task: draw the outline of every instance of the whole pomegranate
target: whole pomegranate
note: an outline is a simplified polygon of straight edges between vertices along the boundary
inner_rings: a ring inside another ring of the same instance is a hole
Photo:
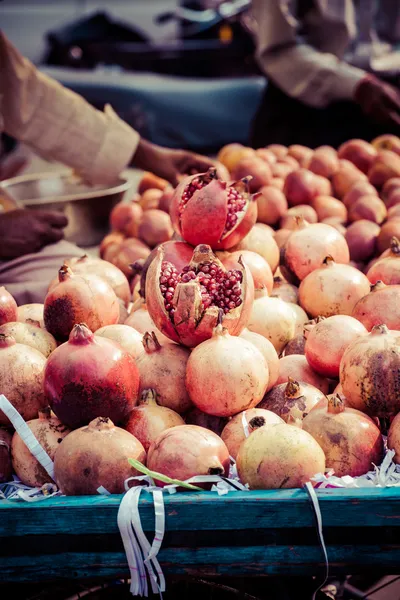
[[[133,435],[140,441],[147,453],[152,442],[164,431],[173,427],[185,424],[184,420],[174,411],[164,406],[160,406],[157,401],[157,393],[153,390],[144,390],[138,405],[133,409],[125,426],[126,430]]]
[[[146,259],[149,255],[151,251],[149,247],[143,242],[135,238],[127,238],[121,242],[117,249],[113,248],[115,251],[113,255],[105,254],[103,259],[110,261],[124,273],[127,278],[130,278],[132,274],[131,265],[136,261],[142,259]]]
[[[355,306],[352,315],[364,325],[369,332],[375,325],[386,324],[390,330],[400,330],[400,285],[391,285],[387,286],[378,280],[377,283],[372,285],[370,293],[361,298]]]
[[[123,429],[115,426],[109,418],[98,417],[85,426],[72,432],[62,441],[55,454],[54,469],[56,482],[63,494],[68,495],[96,495],[98,488],[102,486],[111,494],[119,494],[124,492],[124,481],[129,478],[140,474],[129,464],[128,459],[132,458],[144,463],[146,459],[146,453],[141,443],[131,434]]]
[[[223,311],[223,324],[232,335],[239,335],[247,323],[254,295],[254,288],[252,276],[244,263],[236,269],[226,270],[207,245],[200,245],[195,248],[192,260],[180,271],[170,262],[165,260],[162,245],[158,251],[158,256],[150,265],[146,279],[146,302],[149,313],[158,328],[173,341],[192,347],[210,338],[217,322],[219,311]]]
[[[325,472],[325,456],[323,450],[311,435],[297,427],[285,424],[278,424],[258,428],[244,441],[240,448],[237,458],[238,473],[242,482],[249,485],[250,489],[267,489],[302,488],[314,475]]]
[[[313,200],[318,194],[317,179],[315,174],[304,168],[300,168],[299,170],[293,171],[287,175],[283,191],[287,199],[289,206],[294,206],[300,204],[311,204]]]
[[[106,235],[101,242],[99,248],[99,253],[101,258],[107,261],[111,262],[116,255],[119,251],[121,245],[125,238],[125,236],[119,232],[113,231]]]
[[[293,145],[289,146],[287,155],[294,157],[299,163],[303,167],[307,167],[311,159],[314,152],[311,148],[298,144]]]
[[[362,219],[351,224],[347,229],[345,234],[345,238],[349,248],[351,259],[357,261],[368,261],[375,253],[377,239],[380,232],[380,228],[378,224],[368,220]]]
[[[0,483],[9,482],[12,478],[11,446],[12,434],[5,429],[0,427]]]
[[[308,165],[308,169],[312,172],[316,174],[330,179],[339,168],[339,164],[338,155],[335,149],[329,146],[321,146],[315,150]]]
[[[250,196],[248,190],[248,182],[246,178],[235,183],[228,183],[218,179],[217,169],[213,168],[204,174],[199,174],[185,178],[177,187],[171,202],[170,214],[173,226],[176,232],[183,237],[185,241],[195,246],[199,244],[208,244],[214,249],[228,249],[239,243],[255,223],[257,218],[257,204],[255,198]]]
[[[351,315],[356,303],[369,292],[370,284],[366,276],[356,268],[348,265],[334,263],[333,257],[329,256],[324,259],[322,267],[308,274],[301,283],[299,290],[299,298],[300,304],[311,317],[323,316],[328,317],[337,314]]]
[[[207,414],[200,410],[196,407],[194,407],[186,414],[185,418],[186,424],[191,425],[196,425],[208,429],[212,431],[218,435],[220,435],[222,431],[228,420],[228,418],[211,415]]]
[[[365,180],[358,180],[352,185],[343,198],[343,202],[346,207],[350,208],[352,204],[356,202],[360,197],[367,195],[373,195],[378,196],[378,193],[375,187]]]
[[[266,294],[269,295],[272,291],[274,281],[270,266],[262,256],[254,252],[246,250],[239,250],[220,257],[224,266],[227,270],[238,269],[242,263],[246,264],[253,278],[255,297]]]
[[[258,404],[263,396],[268,385],[269,377],[268,365],[264,357],[254,344],[242,338],[231,336],[222,325],[218,324],[214,330],[212,338],[197,346],[191,353],[187,363],[186,378],[186,386],[192,402],[202,411],[217,416],[231,416]]]
[[[272,343],[277,353],[281,353],[286,344],[295,336],[296,315],[288,303],[278,298],[268,297],[264,296],[259,298],[254,301],[250,317],[247,324],[247,328],[251,331],[264,336]]]
[[[304,205],[300,204],[290,208],[281,219],[279,224],[281,229],[288,229],[293,230],[297,229],[297,221],[296,217],[300,217],[308,223],[313,224],[318,222],[318,216],[314,208],[310,205]]]
[[[302,383],[307,383],[315,387],[325,394],[327,394],[329,390],[329,384],[328,380],[317,373],[310,367],[305,356],[303,355],[289,354],[291,355],[286,355],[280,359],[279,376],[276,385],[287,383],[290,377]]]
[[[399,465],[400,459],[400,412],[394,418],[391,424],[389,429],[387,441],[387,445],[389,450],[394,450],[395,454],[392,460]]]
[[[44,318],[46,329],[59,341],[65,341],[68,337],[75,324],[85,322],[91,330],[95,331],[103,326],[117,323],[119,319],[119,305],[118,300],[113,290],[106,281],[96,275],[87,274],[83,275],[75,275],[67,265],[63,265],[59,271],[59,283],[46,295],[44,307]]]
[[[394,152],[387,150],[378,151],[368,172],[368,178],[371,184],[372,184],[378,188],[382,187],[390,178],[400,177],[400,156]]]
[[[0,326],[0,334],[13,337],[18,344],[23,344],[35,349],[42,353],[47,358],[57,347],[57,343],[54,337],[48,332],[45,329],[41,328],[38,322],[29,320],[25,323],[19,322],[9,322]]]
[[[385,417],[396,414],[400,411],[400,396],[398,392],[398,375],[400,367],[400,353],[398,332],[390,332],[385,325],[374,326],[370,334],[362,336],[350,344],[343,355],[340,367],[340,382],[342,386],[344,395],[349,405],[372,416]]]
[[[379,465],[383,457],[383,441],[380,429],[371,418],[358,410],[346,407],[340,397],[334,395],[328,399],[328,408],[321,406],[312,410],[303,422],[303,430],[312,435],[325,453],[327,469],[333,469],[336,477],[350,476],[354,477],[362,475],[373,469],[375,465]]]
[[[381,228],[378,236],[376,245],[378,253],[382,253],[390,247],[391,241],[394,236],[400,238],[400,217],[394,217],[383,224]]]
[[[364,173],[367,174],[377,154],[377,150],[369,143],[360,139],[352,139],[340,145],[338,152],[338,157],[341,159],[345,159],[351,162]]]
[[[279,416],[286,422],[296,421],[304,419],[307,415],[325,396],[319,389],[305,382],[299,382],[289,377],[288,382],[277,385],[268,392],[258,407],[271,411]]]
[[[350,316],[344,315],[334,315],[320,321],[312,328],[307,337],[305,348],[305,356],[312,369],[322,376],[330,378],[338,378],[341,359],[347,347],[355,340],[368,333],[365,327],[356,319]]]
[[[262,256],[270,266],[272,273],[274,273],[279,263],[279,248],[268,226],[262,223],[257,223],[245,237],[233,250],[246,250],[254,252]]]
[[[147,465],[150,470],[158,472],[169,477],[183,481],[197,475],[228,475],[229,467],[229,452],[221,438],[210,430],[193,425],[182,425],[167,430],[160,434],[150,447],[147,459]],[[163,486],[163,482],[158,483]]]
[[[8,322],[17,321],[17,304],[15,300],[11,294],[7,291],[5,287],[0,287],[0,326]]]
[[[150,172],[145,171],[138,185],[138,194],[142,195],[145,192],[150,189],[154,189],[163,190],[168,186],[168,182],[162,178],[161,178]]]
[[[279,276],[275,276],[273,282],[273,288],[270,294],[271,297],[276,297],[286,302],[296,304],[298,303],[298,289],[295,285],[291,284]]]
[[[265,337],[255,332],[251,331],[246,328],[242,332],[239,337],[241,337],[252,343],[261,353],[264,357],[268,365],[269,375],[269,382],[267,387],[267,391],[275,385],[279,375],[279,357],[272,343]]]
[[[186,367],[191,352],[185,347],[172,343],[160,344],[155,333],[146,332],[142,340],[144,351],[137,359],[137,366],[139,370],[140,378],[140,393],[147,389],[153,389],[157,395],[158,404],[173,410],[180,414],[184,414],[192,405],[185,384]]]
[[[150,188],[145,190],[139,199],[140,205],[144,212],[144,213],[150,210],[158,210],[160,202],[163,194],[163,190],[158,189],[154,188]]]
[[[230,419],[224,428],[221,434],[222,439],[226,445],[232,458],[236,459],[241,445],[248,435],[258,428],[265,425],[276,424],[285,422],[274,412],[260,408],[252,408],[236,415]],[[248,434],[246,434],[243,423],[244,419],[248,429]]]
[[[157,209],[146,210],[138,228],[138,237],[151,248],[159,244],[170,240],[173,234],[173,229],[170,217],[167,213]]]
[[[120,232],[129,237],[136,237],[137,235],[139,224],[143,215],[143,211],[139,203],[135,201],[129,203],[119,202],[112,210],[110,214],[110,223],[112,230]]]
[[[16,474],[24,484],[33,487],[41,487],[46,483],[51,483],[52,479],[30,451],[18,433],[16,431],[13,436],[11,445],[12,463],[13,468]],[[35,437],[51,459],[54,460],[55,453],[63,439],[70,433],[70,430],[59,421],[56,417],[52,417],[49,408],[39,411],[39,418],[26,422]]]
[[[345,239],[336,229],[328,225],[319,223],[307,226],[300,222],[299,228],[290,235],[285,245],[281,250],[281,268],[284,267],[284,274],[286,278],[287,274],[293,281],[302,280],[310,273],[321,266],[322,261],[329,255],[338,263],[343,264],[347,264],[350,259],[349,250]]]
[[[257,221],[270,225],[275,225],[285,214],[288,208],[287,200],[283,192],[277,188],[271,185],[268,185],[261,188],[257,197],[257,204],[258,212]]]
[[[115,342],[122,348],[136,359],[143,354],[142,334],[135,330],[134,328],[124,324],[117,324],[113,325],[109,325],[101,328],[96,331],[96,338],[100,336],[101,337],[106,338]]]
[[[367,275],[369,281],[373,284],[377,283],[377,281],[381,281],[387,285],[395,285],[400,284],[400,240],[393,236],[389,252],[385,251],[384,255],[368,270]]]
[[[367,180],[367,176],[352,163],[346,159],[339,159],[339,169],[332,175],[332,182],[336,197],[340,199],[344,198],[346,195],[356,183]]]
[[[348,213],[349,222],[354,222],[365,219],[375,223],[380,224],[387,218],[387,210],[384,203],[375,195],[365,195],[357,199],[350,207]]]
[[[95,336],[85,324],[76,324],[73,329],[67,342],[55,350],[47,361],[44,379],[44,389],[51,408],[59,419],[72,429],[85,425],[95,418],[100,416],[109,417],[117,423],[125,420],[137,402],[139,387],[139,373],[134,358],[111,340]]]
[[[40,409],[46,405],[43,389],[43,379],[46,360],[43,354],[37,350],[23,344],[18,344],[13,337],[0,334],[0,390],[7,398],[25,420],[36,418]],[[0,409],[0,425],[10,426],[10,421]]]
[[[258,192],[260,188],[269,184],[272,178],[272,172],[273,172],[269,163],[255,155],[256,156],[241,159],[234,168],[231,174],[233,179],[240,180],[243,178],[248,178],[249,191],[252,193]]]
[[[313,207],[317,214],[319,222],[330,218],[336,218],[339,222],[343,223],[347,222],[347,210],[342,202],[330,196],[317,196],[313,201]]]
[[[17,322],[29,322],[33,321],[35,322],[39,322],[41,328],[45,328],[44,319],[44,305],[37,303],[23,305],[18,307],[17,316]]]
[[[166,337],[162,332],[158,330],[150,316],[145,305],[142,305],[134,311],[134,308],[125,322],[125,325],[133,328],[143,336],[147,331],[153,331],[156,333],[158,340],[162,343],[166,343],[171,342],[170,338]]]

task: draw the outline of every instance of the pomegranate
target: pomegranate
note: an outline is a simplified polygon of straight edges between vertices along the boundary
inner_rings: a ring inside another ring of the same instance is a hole
[[[400,367],[400,352],[398,336],[398,332],[390,332],[385,325],[374,326],[370,334],[362,336],[349,345],[342,358],[340,369],[340,381],[344,395],[349,405],[372,416],[385,417],[397,414],[400,409],[400,396],[398,392],[398,374]]]
[[[96,338],[99,336],[113,341],[119,345],[124,350],[130,354],[134,359],[138,359],[143,353],[142,334],[137,331],[132,327],[125,324],[115,324],[113,325],[109,325],[101,328],[96,331]]]
[[[4,287],[0,287],[0,325],[17,320],[18,309],[17,308],[17,304],[14,298]]]
[[[160,344],[154,331],[151,334],[147,332],[143,337],[143,346],[145,351],[138,357],[137,361],[140,377],[140,393],[147,389],[153,389],[157,394],[157,400],[160,405],[171,409],[180,414],[185,413],[191,406],[191,402],[185,386],[185,380],[186,368],[190,353],[188,349],[182,346],[171,343]]]
[[[317,179],[315,174],[305,168],[301,168],[288,174],[286,178],[283,191],[287,199],[289,206],[293,206],[301,204],[311,204],[313,199],[318,195]]]
[[[104,259],[108,260],[111,262],[123,272],[126,277],[130,278],[132,274],[131,268],[131,264],[140,259],[146,259],[150,253],[150,248],[141,241],[135,238],[126,238],[119,246],[116,253],[112,258],[104,254]]]
[[[250,192],[253,193],[258,192],[261,187],[269,184],[272,178],[271,166],[266,161],[256,156],[241,159],[232,171],[232,178],[239,180],[249,177],[249,181],[248,183]]]
[[[124,324],[127,319],[129,315],[129,313],[127,308],[123,301],[119,298],[118,297],[119,309],[119,317],[118,324]]]
[[[155,189],[164,190],[168,185],[167,181],[157,176],[150,172],[144,172],[138,186],[138,192],[141,196],[144,192],[149,189]]]
[[[300,217],[306,221],[310,224],[318,222],[318,218],[317,214],[315,210],[312,206],[300,204],[289,209],[282,218],[280,222],[280,229],[288,229],[295,230],[297,227],[297,221],[296,217]]]
[[[339,147],[338,154],[338,158],[348,160],[354,164],[359,170],[366,174],[367,174],[377,154],[376,149],[369,143],[360,139],[353,139],[346,142]]]
[[[39,322],[41,328],[45,328],[44,321],[44,304],[33,303],[24,305],[18,307],[17,312],[17,321],[22,322],[28,322],[32,321]]]
[[[313,155],[313,150],[305,146],[297,144],[289,146],[287,155],[295,158],[299,162],[300,166],[308,168],[307,167]]]
[[[329,384],[328,380],[319,375],[311,368],[304,355],[299,355],[294,354],[285,356],[280,359],[280,365],[279,376],[276,385],[288,382],[289,377],[302,383],[307,383],[320,390],[323,394],[327,394],[329,390]]]
[[[147,331],[153,331],[155,332],[160,343],[171,343],[170,339],[164,335],[158,330],[150,316],[145,306],[141,304],[140,308],[133,310],[125,322],[125,325],[131,327],[137,331],[143,336]]]
[[[345,159],[339,159],[339,169],[332,177],[332,182],[336,198],[343,199],[355,184],[362,181],[367,181],[367,176],[352,163]]]
[[[366,276],[356,268],[349,265],[338,264],[329,256],[324,259],[322,268],[314,270],[302,282],[299,289],[299,303],[311,317],[323,316],[327,317],[338,314],[345,315],[351,315],[356,303],[369,292],[370,284]]]
[[[211,415],[207,414],[200,410],[196,407],[193,407],[187,414],[185,418],[186,424],[191,425],[196,425],[208,429],[212,431],[218,435],[220,435],[226,424],[228,420],[228,418]]]
[[[391,424],[389,429],[387,441],[388,449],[396,451],[394,456],[393,461],[399,465],[400,459],[400,432],[399,428],[400,416],[399,412],[394,418]]]
[[[129,203],[119,202],[112,210],[110,214],[110,223],[112,230],[120,232],[129,237],[137,237],[138,231],[138,227],[143,215],[143,210],[138,202],[131,202]]]
[[[280,190],[281,191],[283,191],[284,185],[284,179],[280,177],[273,177],[271,180],[270,185]]]
[[[280,250],[286,243],[289,237],[292,233],[292,230],[288,229],[280,229],[275,232],[274,238],[277,245]]]
[[[187,363],[186,376],[186,386],[192,402],[202,411],[217,416],[231,416],[258,404],[263,396],[268,385],[269,379],[269,373],[267,361],[255,345],[243,338],[231,336],[227,330],[219,323],[215,328],[211,339],[204,342],[195,348],[191,353]]]
[[[291,308],[295,314],[295,335],[302,333],[305,325],[309,320],[307,313],[298,304],[288,303]]]
[[[265,147],[277,157],[277,159],[281,159],[287,156],[288,152],[288,148],[285,146],[281,144],[271,144]]]
[[[127,307],[128,306],[131,298],[129,283],[126,277],[121,270],[112,264],[104,260],[97,258],[84,255],[80,258],[74,258],[65,262],[72,269],[75,274],[82,274],[83,276],[87,273],[99,276],[107,282],[114,291],[117,297],[121,299]]]
[[[47,358],[57,347],[57,343],[53,336],[44,329],[41,328],[38,322],[28,320],[24,323],[20,322],[10,322],[0,326],[0,334],[13,337],[18,344],[23,344],[39,351]]]
[[[266,225],[261,223],[257,223],[240,243],[234,248],[231,250],[247,250],[255,252],[259,254],[267,261],[270,266],[272,273],[274,273],[279,263],[279,247],[270,233],[270,228]]]
[[[150,265],[146,279],[146,297],[149,313],[158,328],[171,339],[187,346],[192,347],[210,338],[217,321],[219,310],[224,312],[223,323],[232,335],[239,335],[247,323],[254,294],[253,279],[245,264],[239,265],[238,269],[226,270],[207,245],[200,245],[195,248],[191,262],[179,272],[172,263],[164,260],[164,249],[160,246],[157,257]]]
[[[269,375],[269,380],[267,388],[267,391],[275,385],[279,375],[279,358],[273,344],[264,336],[246,329],[244,329],[239,337],[243,338],[253,344],[261,353],[264,357],[268,365]]]
[[[51,483],[52,479],[30,451],[18,433],[16,431],[13,436],[11,445],[12,465],[16,474],[24,484],[33,487],[41,487],[46,483]],[[26,422],[35,437],[47,453],[52,461],[59,446],[59,445],[70,432],[56,417],[52,417],[49,408],[39,411],[39,418]]]
[[[400,201],[400,188],[398,187],[397,187],[390,193],[385,201],[386,208],[389,209],[399,205]],[[394,180],[392,179],[393,180],[389,180],[389,182]],[[396,180],[399,178],[395,178]]]
[[[400,284],[400,242],[398,238],[394,237],[393,236],[388,254],[384,255],[371,267],[367,273],[368,280],[373,284],[380,280],[387,285],[395,285]]]
[[[343,197],[343,201],[344,205],[348,208],[354,203],[361,197],[367,195],[373,195],[377,196],[378,194],[376,188],[367,181],[362,180],[356,182]]]
[[[65,341],[76,323],[86,322],[89,328],[94,331],[104,326],[117,323],[119,319],[119,303],[114,291],[106,281],[96,275],[89,274],[81,275],[75,275],[65,263],[59,271],[59,283],[46,295],[44,307],[44,319],[47,330],[59,341]]]
[[[12,478],[11,446],[12,434],[8,431],[0,427],[0,483],[9,482]]]
[[[383,150],[389,150],[398,154],[400,154],[400,139],[396,135],[390,134],[383,134],[374,139],[371,143],[374,148],[378,151]]]
[[[220,257],[225,269],[230,270],[240,269],[242,262],[248,267],[253,279],[255,296],[266,294],[270,294],[272,291],[274,283],[273,277],[270,266],[262,256],[254,252],[246,250],[238,250]]]
[[[392,237],[396,237],[400,238],[400,218],[396,217],[388,221],[382,225],[380,232],[377,239],[377,250],[379,254],[383,253],[387,249],[390,247]]]
[[[312,172],[316,174],[330,179],[339,168],[338,154],[334,148],[327,146],[321,146],[315,150],[308,165],[308,169]]]
[[[289,174],[296,170],[299,167],[294,167],[293,164],[289,164],[289,163],[283,160],[278,160],[273,164],[271,166],[271,173],[273,177],[271,178],[270,183],[271,185],[273,179],[278,178],[285,180]]]
[[[251,314],[247,326],[249,330],[264,336],[271,342],[278,353],[281,353],[286,344],[293,338],[295,334],[296,316],[290,305],[279,298],[261,297],[254,301]]]
[[[332,226],[334,228],[342,235],[344,236],[346,232],[346,228],[344,224],[336,217],[329,217],[331,218],[323,219],[321,223]]]
[[[140,205],[144,212],[146,212],[149,210],[157,210],[159,206],[161,199],[163,195],[163,191],[158,189],[150,188],[143,193],[139,201]]]
[[[97,416],[109,417],[117,423],[125,420],[137,402],[139,387],[139,372],[133,357],[111,340],[96,336],[83,324],[76,324],[73,329],[67,342],[55,350],[47,361],[44,379],[44,390],[52,410],[61,421],[73,429],[88,423]]]
[[[325,396],[319,389],[305,382],[299,382],[289,377],[288,382],[277,385],[269,391],[259,405],[259,408],[266,409],[278,415],[286,422],[303,420],[307,415]]]
[[[163,406],[159,406],[157,402],[157,393],[153,390],[143,390],[139,405],[133,409],[125,426],[125,429],[139,440],[147,453],[151,444],[162,432],[169,428],[185,424],[182,418],[175,411]]]
[[[149,469],[175,479],[183,481],[197,475],[228,475],[229,467],[229,452],[221,438],[210,430],[194,425],[182,425],[164,431],[151,445],[148,453],[147,464]],[[160,486],[166,485],[159,481]]]
[[[171,204],[171,217],[173,226],[176,232],[192,245],[203,244],[208,244],[214,249],[228,249],[239,243],[250,230],[256,221],[257,217],[257,206],[256,199],[248,194],[248,182],[246,178],[235,183],[227,183],[219,179],[215,167],[204,174],[198,174],[184,179],[176,189]]]
[[[170,210],[170,207],[174,191],[174,189],[172,186],[168,186],[163,192],[163,193],[160,199],[158,208],[163,211],[169,214]]]
[[[267,489],[302,488],[314,475],[325,472],[325,457],[324,452],[312,436],[298,427],[285,424],[279,424],[257,428],[241,445],[237,458],[238,473],[242,482],[249,485],[250,489]]]
[[[242,158],[255,156],[255,151],[251,148],[246,147],[241,144],[236,143],[228,144],[221,149],[217,156],[217,160],[221,163],[227,168],[229,172],[233,171],[237,164]]]
[[[273,412],[259,408],[252,408],[236,415],[231,419],[224,428],[221,434],[221,437],[228,449],[231,457],[236,460],[240,447],[247,436],[244,429],[243,420],[247,423],[248,431],[249,435],[256,429],[265,425],[284,423],[283,419]]]
[[[356,221],[349,226],[345,234],[345,238],[349,248],[351,259],[357,261],[367,261],[375,254],[376,242],[380,231],[380,227],[377,223],[364,219]]]
[[[334,470],[334,474],[338,477],[349,476],[356,477],[366,473],[381,463],[383,456],[383,439],[379,428],[371,418],[358,410],[346,407],[344,403],[339,396],[334,396],[328,399],[328,408],[320,406],[311,411],[303,422],[303,430],[312,435],[325,453],[326,461],[326,468]]]
[[[273,288],[270,294],[271,297],[277,297],[286,302],[297,304],[298,302],[298,288],[294,285],[289,283],[279,276],[275,276],[273,280]]]
[[[272,165],[277,162],[277,158],[275,154],[269,150],[265,148],[260,148],[255,151],[256,156],[260,158],[266,162],[270,165]]]
[[[348,246],[343,236],[339,233],[331,226],[320,223],[306,226],[300,222],[299,227],[288,239],[286,244],[281,250],[281,268],[284,267],[283,274],[295,280],[302,280],[310,273],[321,266],[322,261],[329,255],[338,263],[343,264],[348,263],[350,259]]]
[[[43,390],[43,381],[46,359],[41,352],[23,344],[18,344],[13,337],[0,334],[0,390],[14,406],[26,421],[37,417],[39,409],[46,405]],[[10,426],[9,420],[0,409],[0,425]]]
[[[319,222],[329,218],[334,218],[338,219],[338,221],[343,223],[347,222],[347,210],[345,206],[341,201],[334,198],[330,196],[317,196],[313,201],[313,208],[315,209]]]
[[[257,195],[257,206],[258,212],[257,221],[263,223],[270,225],[275,225],[286,212],[288,208],[288,206],[286,198],[282,191],[271,185],[261,187],[258,197]]]
[[[104,237],[100,245],[99,250],[100,257],[105,260],[110,261],[114,258],[119,251],[120,246],[123,241],[125,237],[122,233],[114,231]]]
[[[383,186],[387,180],[400,176],[400,156],[394,152],[387,150],[379,150],[368,172],[368,178],[371,184],[379,188]]]
[[[304,355],[305,353],[305,346],[306,340],[303,334],[299,333],[291,340],[286,345],[283,352],[283,356],[288,356],[296,354],[297,355],[301,354]]]
[[[376,195],[365,195],[367,196],[362,196],[350,206],[348,216],[350,221],[352,222],[364,219],[380,224],[386,219],[387,212],[385,205]]]
[[[96,495],[98,488],[102,486],[111,494],[119,494],[124,492],[124,481],[130,477],[140,475],[129,463],[128,459],[132,458],[144,463],[146,459],[146,453],[141,443],[129,432],[115,426],[109,418],[98,417],[85,426],[73,431],[62,442],[55,453],[54,468],[56,482],[63,494],[68,495]]]
[[[358,320],[370,331],[376,325],[386,324],[390,330],[400,330],[400,285],[392,285],[386,286],[382,281],[377,281],[377,283],[372,285],[370,293],[361,298],[354,308],[352,316]]]
[[[155,247],[159,244],[170,240],[173,234],[173,230],[171,220],[168,214],[160,210],[152,209],[145,212],[139,226],[138,233],[138,237],[151,248]]]
[[[397,204],[388,209],[387,215],[387,219],[389,220],[400,217],[400,203],[398,204]],[[399,200],[400,198],[400,192],[399,194]]]
[[[350,316],[344,315],[334,315],[317,323],[308,334],[305,347],[305,355],[308,362],[312,369],[322,376],[330,378],[339,378],[339,373],[340,361],[347,347],[355,340],[368,333],[365,327],[356,319]]]
[[[381,192],[381,196],[385,203],[389,200],[392,193],[395,192],[397,193],[400,188],[400,177],[395,177],[386,181],[383,187]]]

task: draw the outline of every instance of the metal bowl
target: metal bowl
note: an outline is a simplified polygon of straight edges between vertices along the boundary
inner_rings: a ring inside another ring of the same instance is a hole
[[[122,200],[124,195],[131,187],[132,183],[125,177],[119,177],[113,186],[109,187],[101,185],[90,186],[71,173],[41,173],[25,175],[2,181],[0,185],[0,204],[2,204],[1,191],[3,189],[3,209],[22,207],[32,209],[55,210],[64,212],[69,222],[65,230],[65,239],[83,247],[88,247],[98,245],[109,230],[109,216],[112,209],[118,202]],[[10,206],[14,201],[14,207]]]

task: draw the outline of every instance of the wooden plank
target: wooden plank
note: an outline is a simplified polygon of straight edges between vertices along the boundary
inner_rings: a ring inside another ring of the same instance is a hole
[[[276,528],[314,528],[313,512],[307,494],[301,490],[276,490],[246,493],[238,492],[220,497],[212,492],[177,494],[165,497],[166,531],[215,530],[246,530]],[[121,496],[93,496],[56,498],[37,503],[0,501],[0,537],[68,533],[72,535],[118,533],[117,514]],[[324,527],[356,526],[371,527],[400,526],[400,488],[376,489],[322,490],[317,492],[322,512]],[[151,496],[142,492],[140,507],[142,525],[145,531],[154,531],[154,513]]]
[[[165,573],[171,575],[244,576],[304,574],[323,575],[324,565],[321,551],[319,547],[286,546],[247,547],[234,548],[228,547],[218,548],[165,548],[160,551],[159,558]],[[110,552],[108,553],[65,553],[57,555],[43,555],[33,560],[31,556],[15,557],[5,557],[0,560],[0,581],[17,582],[36,580],[51,580],[63,578],[123,577],[129,575],[124,552]],[[340,546],[328,547],[330,567],[332,573],[365,571],[365,569],[390,572],[397,572],[400,567],[400,546],[390,546],[379,548],[373,545],[360,548],[356,545]]]

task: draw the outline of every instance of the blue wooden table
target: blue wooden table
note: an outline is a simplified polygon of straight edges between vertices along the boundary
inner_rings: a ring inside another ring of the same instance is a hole
[[[166,532],[159,558],[166,575],[234,576],[323,574],[324,562],[316,531],[313,509],[306,494],[302,489],[243,493],[239,492],[219,497],[213,492],[183,493],[165,497]],[[0,501],[0,582],[42,581],[66,578],[127,577],[129,573],[117,523],[117,514],[121,496],[97,497],[65,497],[34,503]],[[332,573],[354,573],[359,572],[394,573],[400,571],[400,489],[322,490],[317,492],[322,514],[325,539]],[[152,538],[154,531],[154,512],[151,497],[142,493],[140,512],[144,531]]]

